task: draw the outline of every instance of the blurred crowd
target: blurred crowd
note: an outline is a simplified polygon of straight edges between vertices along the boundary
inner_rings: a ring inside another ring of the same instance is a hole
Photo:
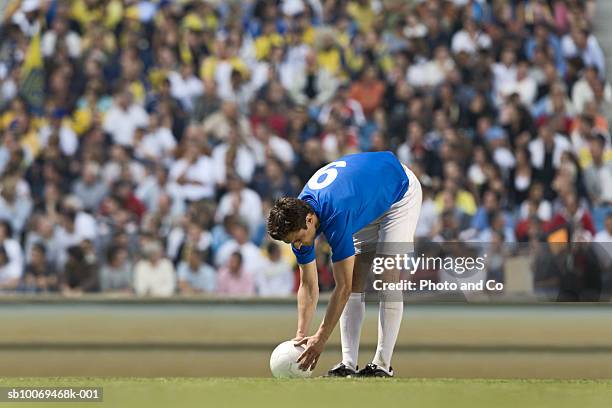
[[[352,152],[391,150],[418,175],[425,191],[417,238],[437,242],[539,242],[566,226],[569,241],[612,241],[612,152],[608,125],[612,117],[612,87],[606,81],[605,56],[593,32],[594,0],[182,0],[14,0],[3,3],[0,46],[0,291],[81,293],[98,291],[158,295],[210,293],[222,296],[283,296],[295,291],[295,260],[286,244],[270,242],[265,233],[265,216],[275,198],[296,195],[318,167]],[[321,241],[317,257],[321,289],[333,287],[327,246]]]

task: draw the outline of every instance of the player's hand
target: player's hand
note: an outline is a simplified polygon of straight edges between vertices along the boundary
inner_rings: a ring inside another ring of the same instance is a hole
[[[295,337],[292,339],[290,340],[295,342],[297,342],[296,343],[300,341],[306,337],[306,334],[303,332],[299,330],[296,333]]]
[[[313,370],[315,368],[319,358],[325,346],[325,342],[318,337],[320,336],[314,335],[315,336],[305,337],[295,344],[299,346],[305,345],[306,347],[304,352],[300,356],[297,360],[298,363],[300,363],[299,368],[304,371]]]

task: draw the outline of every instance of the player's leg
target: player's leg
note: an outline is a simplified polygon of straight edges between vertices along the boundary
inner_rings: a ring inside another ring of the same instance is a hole
[[[359,348],[361,329],[365,312],[364,290],[366,277],[371,265],[373,255],[364,253],[356,255],[353,279],[352,292],[340,318],[340,328],[342,348],[342,363],[355,370],[357,369]]]
[[[400,202],[396,203],[381,221],[379,237],[379,255],[394,256],[400,248],[403,253],[412,252],[413,241],[422,201],[422,193],[420,184],[412,172],[408,171],[410,186],[406,195]],[[391,360],[399,332],[403,315],[403,298],[401,293],[380,292],[378,339],[376,352],[371,364],[365,367],[359,374],[366,376],[392,376]],[[400,271],[393,269],[384,272],[381,277],[384,282],[398,282],[400,278]]]
[[[356,252],[354,271],[353,270],[352,292],[342,313],[339,322],[341,338],[342,352],[342,361],[332,368],[328,373],[329,376],[334,376],[345,377],[351,375],[355,375],[358,368],[358,362],[359,346],[361,330],[365,312],[364,290],[368,272],[370,271],[373,254],[367,252],[366,246],[368,242],[376,242],[378,235],[378,226],[372,223],[354,235],[354,240]]]
[[[402,293],[384,291],[379,293],[380,298],[379,303],[378,334],[377,348],[372,363],[377,367],[368,367],[373,369],[379,368],[385,372],[376,373],[375,369],[373,375],[393,375],[391,364],[391,359],[400,328],[403,315],[403,306],[404,308]],[[400,274],[399,270],[393,269],[384,272],[381,276],[382,282],[398,282],[400,278]]]

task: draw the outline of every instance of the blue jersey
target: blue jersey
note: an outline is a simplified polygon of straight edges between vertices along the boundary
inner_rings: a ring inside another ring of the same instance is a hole
[[[353,235],[389,210],[392,205],[402,199],[408,188],[409,181],[403,166],[392,152],[375,152],[349,155],[342,157],[318,170],[310,179],[298,197],[311,205],[320,222],[317,235],[323,232],[332,249],[332,261],[337,262],[355,254],[353,239]],[[292,246],[299,264],[307,264],[315,259],[314,245],[310,246],[303,246],[298,250]]]

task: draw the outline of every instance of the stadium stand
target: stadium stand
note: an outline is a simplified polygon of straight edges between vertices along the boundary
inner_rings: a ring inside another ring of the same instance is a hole
[[[596,2],[572,0],[260,0],[245,1],[25,0],[7,2],[0,31],[0,292],[58,292],[68,295],[100,291],[144,295],[217,293],[221,296],[284,296],[294,292],[295,262],[288,247],[270,243],[265,231],[266,214],[275,198],[297,194],[311,175],[325,163],[352,152],[390,150],[415,171],[424,188],[424,200],[417,235],[424,242],[478,242],[509,248],[512,243],[544,242],[567,226],[565,241],[612,241],[612,152],[609,129],[612,118],[612,88],[606,80],[605,56],[592,29]],[[334,287],[324,241],[318,244],[321,289]],[[547,290],[545,268],[535,278],[535,286]]]

